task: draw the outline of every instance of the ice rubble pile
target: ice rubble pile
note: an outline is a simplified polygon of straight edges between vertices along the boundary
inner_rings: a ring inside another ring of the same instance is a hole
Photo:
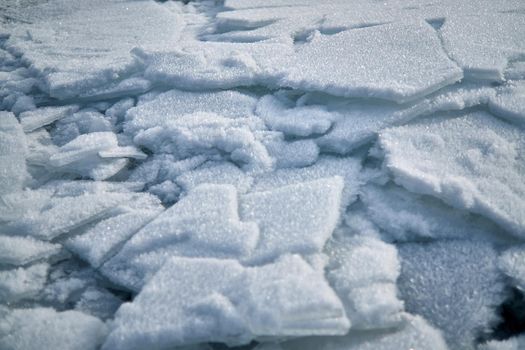
[[[524,348],[525,266],[525,14],[521,1],[400,1],[227,0],[223,2],[83,1],[51,0],[47,2],[8,2],[0,7],[0,349],[218,349],[240,345],[259,350],[324,349],[519,349]]]

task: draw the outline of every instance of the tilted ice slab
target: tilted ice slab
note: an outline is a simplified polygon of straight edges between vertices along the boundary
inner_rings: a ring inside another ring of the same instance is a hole
[[[380,186],[370,184],[361,188],[360,197],[370,220],[384,231],[383,239],[399,242],[418,240],[439,239],[466,238],[476,240],[492,240],[505,237],[501,228],[488,220],[463,210],[459,210],[450,207],[432,197],[412,193],[392,184]]]
[[[6,225],[6,229],[18,235],[29,235],[44,240],[51,240],[61,235],[69,232],[82,226],[109,216],[112,214],[111,210],[117,208],[120,203],[133,199],[133,194],[117,193],[106,193],[88,194],[90,193],[78,196],[70,197],[57,197],[44,199],[34,208],[30,202],[28,208],[24,202],[20,200],[21,209],[26,209],[20,217],[15,217]]]
[[[525,56],[525,44],[522,39],[525,35],[525,24],[522,13],[508,11],[479,13],[478,15],[462,14],[448,16],[440,30],[445,48],[450,55],[464,70],[466,79],[500,81],[504,79],[504,72],[510,60],[523,60]]]
[[[461,70],[446,54],[442,49],[441,43],[434,30],[428,23],[424,21],[404,24],[394,23],[347,31],[331,35],[315,34],[310,41],[298,47],[295,57],[296,63],[289,68],[286,77],[281,81],[280,85],[308,91],[321,91],[338,96],[351,97],[372,97],[402,102],[415,100],[461,79],[463,75]]]
[[[335,98],[325,94],[306,93],[294,103],[283,90],[273,95],[263,96],[257,103],[256,114],[264,120],[267,127],[272,130],[280,131],[289,136],[319,136],[313,140],[325,151],[346,154],[373,140],[381,130],[390,126],[402,124],[418,117],[429,115],[438,111],[460,110],[479,105],[486,105],[495,97],[496,91],[492,87],[474,84],[454,84],[438,91],[421,100],[400,105],[396,103],[366,100]]]
[[[48,258],[59,253],[61,249],[60,244],[54,244],[37,240],[30,237],[24,237],[0,235],[0,265],[11,265],[18,266],[25,265],[32,262]]]
[[[106,326],[101,320],[78,311],[72,311],[58,312],[51,308],[17,309],[9,310],[0,307],[0,348],[14,350],[55,349],[73,350],[77,349],[96,350],[102,342],[107,332]]]
[[[491,99],[489,105],[490,111],[495,115],[521,127],[525,127],[525,83],[520,81],[515,84],[510,84],[499,91],[498,95]]]
[[[464,209],[486,216],[510,232],[522,238],[525,234],[525,187],[523,183],[523,175],[525,171],[525,161],[522,150],[525,144],[525,139],[522,131],[483,112],[474,112],[456,118],[436,117],[419,123],[386,130],[380,135],[379,142],[385,153],[385,164],[393,174],[396,182],[413,192],[435,196],[443,200],[454,207]]]
[[[24,112],[20,114],[20,119],[22,127],[25,132],[31,132],[41,127],[48,125],[77,111],[79,107],[75,105],[70,106],[48,107],[39,108],[35,110]]]
[[[14,192],[22,189],[27,175],[25,158],[27,153],[27,147],[24,134],[22,128],[13,114],[8,112],[0,112],[0,194],[2,195],[10,192]]]
[[[499,259],[499,266],[502,271],[508,276],[512,279],[515,284],[520,290],[525,291],[525,267],[524,263],[525,259],[525,245],[518,245],[512,247],[508,249],[502,253]]]
[[[179,16],[156,3],[143,1],[135,2],[103,1],[87,4],[81,1],[62,2],[54,1],[47,4],[26,9],[30,14],[45,10],[48,15],[26,24],[17,25],[7,43],[8,49],[21,54],[24,61],[31,65],[33,69],[43,77],[42,87],[53,97],[62,99],[74,97],[90,89],[121,80],[141,68],[140,63],[130,54],[130,50],[137,46],[159,50],[175,46],[183,24],[182,20]]]
[[[502,276],[497,267],[498,255],[494,248],[489,244],[481,242],[463,241],[456,241],[452,240],[433,243],[411,243],[397,245],[401,260],[401,274],[398,280],[398,285],[401,299],[405,302],[406,311],[424,316],[433,325],[442,330],[445,338],[452,349],[475,349],[475,341],[484,329],[488,329],[498,321],[496,308],[505,300],[504,286]]]
[[[399,103],[418,99],[463,78],[462,71],[444,52],[436,32],[428,23],[415,21],[407,24],[395,23],[345,31],[332,35],[327,35],[317,32],[305,43],[294,48],[292,44],[266,42],[256,43],[189,43],[179,51],[168,53],[140,52],[147,67],[145,75],[148,79],[184,89],[227,88],[256,85],[289,87],[305,91],[320,91],[343,97],[371,97],[391,100]]]
[[[273,264],[246,269],[236,261],[198,258],[171,258],[148,283],[132,303],[124,304],[117,313],[113,328],[102,349],[161,349],[204,342],[222,342],[232,345],[247,344],[253,339],[260,338],[313,335],[340,335],[347,332],[349,324],[340,301],[325,280],[322,273],[315,270],[298,256],[285,256]]]
[[[400,270],[400,265],[395,246],[385,243],[378,239],[365,236],[341,237],[336,236],[326,244],[325,251],[329,258],[327,269],[327,278],[345,306],[346,313],[352,324],[352,330],[388,329],[399,325],[403,322],[402,312],[404,308],[403,302],[398,299],[396,283]]]
[[[114,282],[138,291],[144,284],[162,265],[169,256],[232,258],[253,264],[266,262],[288,253],[294,253],[307,255],[319,253],[339,221],[343,185],[341,177],[332,177],[275,188],[268,191],[250,193],[239,197],[233,185],[219,185],[203,184],[191,191],[182,199],[143,228],[126,243],[120,252],[102,266],[101,272]]]
[[[139,130],[143,130],[162,125],[171,120],[176,121],[186,118],[185,115],[200,112],[206,112],[219,114],[225,117],[234,118],[246,117],[252,115],[255,108],[256,99],[249,95],[234,91],[192,92],[176,90],[171,90],[161,94],[153,99],[128,110],[126,114],[126,122],[124,125],[125,132],[131,135],[135,135]]]
[[[356,332],[352,331],[347,335],[342,337],[326,337],[306,338],[294,340],[282,343],[277,349],[270,348],[267,350],[377,350],[410,349],[447,350],[448,348],[442,336],[440,331],[431,326],[427,321],[421,317],[408,314],[403,314],[403,324],[396,328],[382,331],[381,330]]]

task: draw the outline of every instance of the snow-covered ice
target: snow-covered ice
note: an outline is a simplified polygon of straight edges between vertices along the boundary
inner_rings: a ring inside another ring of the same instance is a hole
[[[523,349],[525,342],[525,8],[522,0],[229,0],[219,1],[91,0],[7,0],[0,3],[0,350],[66,349],[91,350],[135,349],[184,350],[278,350]]]

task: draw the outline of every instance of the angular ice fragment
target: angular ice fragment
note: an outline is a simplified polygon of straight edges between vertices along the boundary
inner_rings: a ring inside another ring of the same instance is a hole
[[[0,349],[19,350],[50,349],[73,350],[79,349],[88,350],[95,350],[99,347],[107,333],[106,325],[101,320],[78,311],[70,311],[58,312],[51,308],[17,309],[7,310],[3,307],[0,311]]]
[[[401,274],[398,280],[398,287],[400,291],[400,296],[405,303],[406,311],[424,316],[433,325],[442,330],[445,338],[452,349],[475,349],[475,341],[483,329],[488,329],[498,321],[498,317],[496,309],[505,299],[505,286],[497,266],[498,255],[494,248],[489,244],[481,242],[463,241],[443,241],[434,243],[411,243],[398,245],[398,249],[401,259]]]
[[[403,324],[397,328],[381,331],[352,331],[347,335],[343,337],[326,337],[306,338],[285,342],[281,344],[282,350],[373,350],[414,349],[437,350],[449,350],[442,336],[440,331],[429,325],[422,317],[405,314]]]
[[[146,280],[150,277],[161,267],[167,256],[227,257],[232,258],[239,258],[247,256],[255,247],[259,239],[259,229],[255,223],[240,221],[238,213],[237,193],[233,185],[217,185],[205,184],[199,186],[140,230],[127,242],[119,253],[103,265],[101,272],[116,282],[133,289],[139,290]]]
[[[35,298],[45,285],[49,268],[49,264],[45,263],[41,263],[25,268],[20,267],[15,269],[0,271],[0,301],[3,303],[10,303],[25,299],[30,299]]]
[[[253,182],[253,178],[232,163],[228,162],[209,163],[206,163],[199,167],[193,170],[190,170],[177,177],[176,181],[186,192],[190,191],[199,185],[206,183],[219,184],[229,184],[235,186],[239,194],[240,193],[246,193],[249,189]]]
[[[278,140],[272,140],[265,142],[266,149],[271,157],[275,159],[275,168],[291,168],[308,166],[314,164],[318,158],[319,154],[319,148],[314,140],[305,140],[287,141],[276,139]]]
[[[86,194],[75,197],[59,197],[51,199],[47,206],[40,209],[32,210],[28,212],[22,217],[17,220],[10,223],[8,228],[18,234],[27,234],[43,240],[50,240],[60,235],[111,214],[110,210],[114,208],[123,201],[129,200],[130,196],[125,194],[105,193],[100,194]]]
[[[417,240],[450,238],[467,238],[477,240],[493,240],[506,237],[503,230],[490,221],[463,210],[459,210],[449,207],[440,201],[428,196],[424,196],[412,193],[392,184],[381,187],[372,185],[362,187],[360,195],[369,219],[384,231],[384,238],[398,242]]]
[[[41,127],[48,125],[77,111],[78,111],[79,107],[75,105],[69,105],[71,106],[51,107],[47,107],[39,108],[35,110],[24,112],[20,114],[20,118],[23,130],[26,132],[31,132]]]
[[[519,350],[525,348],[525,335],[519,335],[503,340],[492,340],[478,346],[478,350]]]
[[[80,135],[70,142],[61,147],[58,153],[51,156],[49,160],[49,164],[56,169],[62,172],[73,173],[83,176],[87,176],[95,180],[104,180],[116,174],[129,164],[127,160],[122,158],[112,159],[105,159],[100,156],[99,152],[118,148],[118,142],[115,134],[111,132],[94,132],[88,134]]]
[[[522,179],[525,169],[525,160],[519,151],[525,146],[525,137],[522,131],[483,112],[473,112],[456,118],[436,117],[419,123],[386,130],[380,136],[379,143],[385,153],[385,164],[394,175],[395,182],[414,192],[438,197],[454,207],[468,210],[491,219],[505,229],[518,236],[525,237],[525,184]]]
[[[166,348],[205,342],[224,342],[230,345],[248,344],[252,339],[312,335],[339,335],[347,332],[349,325],[340,302],[324,279],[322,273],[313,269],[298,256],[285,256],[273,264],[251,268],[244,268],[235,260],[202,259],[192,258],[171,258],[143,289],[133,302],[122,306],[117,313],[113,329],[102,349]]]
[[[81,235],[77,235],[66,242],[66,247],[74,253],[91,264],[95,268],[99,267],[110,257],[117,252],[126,241],[141,228],[158,215],[160,211],[146,210],[137,210],[123,214],[101,221]]]
[[[330,237],[340,218],[341,198],[344,184],[342,177],[338,177],[324,178],[309,182],[294,184],[263,192],[250,193],[241,197],[239,211],[242,220],[256,222],[261,232],[260,239],[256,249],[249,258],[250,261],[267,261],[285,253],[297,253],[306,255],[320,252],[328,238]]]
[[[357,191],[360,184],[359,174],[361,167],[359,159],[350,157],[342,158],[327,156],[322,156],[318,161],[309,167],[299,168],[291,168],[279,169],[273,172],[262,174],[256,177],[251,191],[268,191],[279,187],[306,182],[328,177],[339,176],[343,177],[344,181],[344,186],[342,198],[342,208],[345,208],[356,199]]]
[[[284,79],[280,81],[280,85],[308,91],[322,91],[336,96],[355,97],[372,97],[390,100],[400,103],[420,98],[461,79],[463,75],[461,70],[444,52],[440,41],[433,28],[425,21],[404,23],[399,22],[346,31],[332,35],[324,35],[317,32],[310,41],[299,47],[294,58],[296,63],[290,66]]]
[[[77,310],[104,320],[110,318],[112,318],[119,307],[122,303],[122,301],[105,289],[93,287],[88,287],[82,294],[79,299],[75,304],[75,310]]]
[[[9,49],[19,53],[31,68],[43,76],[42,88],[52,96],[61,99],[73,98],[93,89],[125,78],[136,72],[141,66],[140,61],[130,55],[130,50],[137,46],[145,48],[162,50],[176,43],[183,25],[183,20],[175,13],[156,3],[138,2],[127,3],[98,1],[90,6],[82,1],[71,1],[65,4],[59,1],[24,8],[24,16],[33,18],[25,23],[17,25],[6,45]],[[47,15],[41,16],[42,10]]]
[[[490,100],[489,107],[491,112],[495,115],[509,121],[522,127],[525,127],[525,83],[520,83],[508,86],[501,90],[497,96]]]
[[[185,115],[200,112],[206,112],[219,114],[226,117],[233,118],[246,117],[253,114],[257,100],[252,96],[235,91],[197,92],[189,92],[177,90],[171,90],[157,96],[152,100],[130,109],[126,114],[126,122],[123,129],[128,133],[134,135],[139,131],[163,124],[167,121],[183,119]]]
[[[0,265],[11,265],[18,266],[25,265],[32,262],[48,258],[59,253],[61,249],[61,245],[57,244],[53,244],[37,240],[30,237],[21,237],[0,235]]]
[[[396,281],[400,271],[400,265],[395,247],[374,238],[363,236],[349,237],[338,237],[329,241],[325,250],[330,257],[327,275],[329,281],[345,306],[345,310],[352,324],[352,329],[385,329],[400,325],[403,319],[402,314],[405,305],[397,297]]]

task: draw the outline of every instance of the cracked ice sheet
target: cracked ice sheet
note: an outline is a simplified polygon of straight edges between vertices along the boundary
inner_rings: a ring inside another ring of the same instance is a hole
[[[416,124],[389,129],[380,134],[379,143],[384,152],[386,166],[393,173],[395,182],[414,192],[434,196],[443,200],[454,207],[468,210],[491,219],[507,231],[519,237],[525,237],[525,186],[522,181],[525,170],[525,160],[523,156],[525,137],[521,130],[495,118],[484,112],[473,112],[458,117],[436,116]]]
[[[132,303],[124,304],[117,313],[113,329],[102,349],[122,349],[167,348],[204,342],[222,342],[232,345],[246,344],[259,337],[267,339],[290,336],[315,335],[340,335],[348,332],[349,324],[340,301],[329,286],[321,272],[315,270],[299,256],[287,255],[272,264],[257,267],[245,268],[236,261],[198,258],[171,258],[142,290]]]
[[[398,280],[400,298],[405,301],[406,311],[423,316],[434,326],[441,329],[446,340],[451,349],[476,349],[475,342],[485,329],[491,329],[499,320],[496,307],[502,304],[506,296],[502,275],[497,266],[498,254],[489,243],[451,240],[431,243],[411,243],[397,245],[401,263],[401,274]]]
[[[75,1],[54,1],[25,9],[27,17],[36,17],[32,22],[16,25],[6,45],[9,49],[22,55],[22,59],[32,66],[34,70],[42,74],[43,79],[42,86],[53,97],[61,99],[74,97],[88,90],[113,82],[121,80],[141,68],[140,63],[130,54],[130,50],[137,46],[159,50],[175,47],[183,24],[182,18],[154,2],[139,1],[133,2],[109,1],[99,1],[87,3],[77,0]],[[42,11],[48,15],[40,16],[36,15]]]
[[[525,36],[525,22],[523,13],[513,13],[509,11],[494,12],[488,12],[477,15],[466,14],[452,15],[446,18],[445,22],[440,31],[445,48],[450,55],[464,70],[466,79],[479,80],[500,81],[504,80],[504,73],[509,61],[518,59],[522,60],[525,56],[525,44],[523,40]]]
[[[250,193],[237,198],[235,187],[228,185],[213,185],[209,184],[198,186],[186,196],[147,225],[127,242],[119,253],[102,266],[101,272],[111,280],[130,289],[138,291],[151,276],[159,269],[169,256],[208,257],[237,259],[245,263],[254,264],[268,262],[286,253],[296,253],[306,255],[320,253],[324,245],[339,221],[343,183],[340,177],[320,178],[315,181],[303,182],[259,192]]]
[[[226,88],[257,85],[289,87],[306,91],[320,91],[343,97],[372,97],[390,100],[400,103],[420,98],[461,79],[462,71],[444,52],[437,34],[428,23],[415,21],[405,24],[395,23],[341,32],[333,35],[325,35],[318,32],[307,42],[294,49],[291,44],[265,42],[257,43],[194,43],[176,52],[168,53],[140,53],[148,67],[145,74],[148,79],[184,89]]]

